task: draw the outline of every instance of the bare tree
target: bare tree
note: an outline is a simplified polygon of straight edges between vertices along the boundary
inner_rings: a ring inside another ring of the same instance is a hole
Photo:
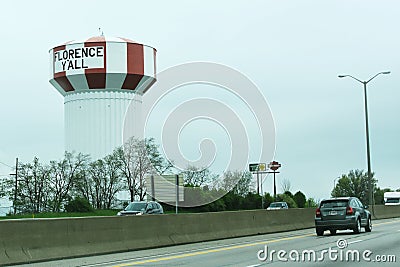
[[[90,173],[91,166],[90,168],[91,162],[88,166],[88,168],[84,168],[77,174],[77,178],[75,182],[75,187],[74,185],[75,190],[74,194],[75,196],[79,196],[89,201],[93,207],[96,207],[95,198],[95,193],[94,186],[95,184],[92,178],[91,171]]]
[[[120,168],[126,181],[127,188],[130,192],[132,202],[136,195],[140,200],[144,200],[147,192],[145,181],[145,176],[152,173],[162,174],[172,167],[172,164],[164,159],[158,150],[158,146],[154,142],[153,138],[141,140],[137,138],[131,137],[121,148],[117,148],[116,154],[120,158],[121,162]]]
[[[239,178],[239,179],[234,188],[233,187],[233,192],[238,195],[245,196],[254,190],[254,186],[252,174],[248,171],[240,172],[237,171],[233,173]]]
[[[78,175],[82,169],[87,163],[89,159],[89,155],[84,155],[80,153],[76,156],[72,153],[66,151],[63,159],[59,161],[50,161],[50,168],[52,179],[51,185],[52,193],[52,199],[51,204],[53,212],[58,212],[62,209],[62,204],[67,201],[70,193],[71,192]]]
[[[49,193],[48,189],[50,180],[49,172],[50,173],[48,166],[44,166],[40,163],[38,158],[35,157],[32,164],[21,164],[19,168],[18,187],[19,188],[18,193],[19,198],[22,205],[25,206],[25,210],[36,213],[40,212],[46,208]]]
[[[109,209],[112,207],[116,194],[124,188],[121,180],[123,176],[121,170],[121,161],[118,154],[118,150],[114,150],[112,154],[108,155],[102,159],[91,162],[76,175],[75,186],[75,194],[88,200],[92,206],[98,209]]]
[[[13,203],[18,210],[24,212],[31,212],[38,213],[47,209],[49,190],[48,191],[50,180],[49,171],[49,167],[40,163],[38,158],[36,156],[32,163],[20,163],[18,167],[18,171],[17,192],[15,192],[15,177],[10,177],[3,182],[3,195],[7,195],[11,201],[16,195],[16,201]]]
[[[223,178],[219,186],[221,190],[222,189],[226,191],[232,191],[234,194],[242,196],[246,196],[249,192],[251,192],[253,188],[252,181],[252,175],[250,172],[244,171],[226,171],[223,176]]]
[[[289,191],[290,193],[291,188],[291,184],[290,180],[289,180],[285,178],[285,179],[282,180],[281,185],[282,192],[285,192]]]
[[[106,176],[104,187],[104,196],[106,205],[105,208],[110,209],[116,194],[123,189],[123,184],[122,186],[121,180],[122,176],[121,169],[122,162],[120,161],[116,152],[105,157],[103,161],[105,165],[107,178]]]
[[[187,169],[182,172],[184,179],[184,185],[187,187],[202,187],[207,185],[218,178],[218,175],[214,174],[207,168],[200,168],[193,166],[188,166]]]
[[[105,175],[104,164],[102,160],[101,159],[90,163],[88,173],[89,173],[88,177],[91,184],[91,189],[89,189],[91,193],[90,199],[89,199],[92,203],[93,207],[100,209],[102,208],[104,204],[103,193],[102,184],[102,180],[103,180]]]

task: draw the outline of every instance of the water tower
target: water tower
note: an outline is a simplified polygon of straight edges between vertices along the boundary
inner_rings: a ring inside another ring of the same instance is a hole
[[[141,96],[147,91],[156,80],[156,49],[124,38],[110,38],[103,36],[99,36],[80,41],[73,41],[57,46],[50,50],[50,82],[64,97],[65,149],[70,152],[74,151],[92,155],[92,159],[98,159],[112,152],[115,147],[122,145],[122,137],[124,119],[128,107],[131,101],[135,101],[135,118],[140,119]]]

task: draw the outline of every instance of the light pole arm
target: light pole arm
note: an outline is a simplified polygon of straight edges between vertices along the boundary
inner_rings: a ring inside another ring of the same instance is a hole
[[[368,80],[367,81],[363,81],[351,75],[338,75],[339,78],[342,78],[349,77],[363,84],[367,84],[368,83],[378,76],[382,74],[390,74],[390,71],[383,71],[385,72],[380,72],[376,74]]]
[[[382,74],[390,74],[390,71],[386,71],[384,72],[380,72],[375,75],[367,81],[365,82],[366,84],[373,80],[374,78]]]
[[[365,83],[363,81],[359,80],[360,79],[353,77],[355,76],[349,75],[340,75],[337,77],[342,78],[349,77],[361,83]]]

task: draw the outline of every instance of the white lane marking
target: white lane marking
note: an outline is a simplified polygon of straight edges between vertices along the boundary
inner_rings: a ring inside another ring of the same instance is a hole
[[[245,266],[248,267],[257,267],[261,265],[262,264],[254,264],[256,265]]]
[[[197,252],[193,252],[185,254],[180,254],[173,256],[163,257],[159,257],[151,259],[139,261],[136,260],[131,262],[126,263],[114,266],[115,267],[123,267],[137,265],[141,265],[149,263],[153,263],[166,261],[185,258],[214,253],[233,250],[238,249],[246,248],[273,243],[297,239],[314,236],[316,233],[311,233],[313,234],[298,235],[290,237],[274,239],[267,241],[258,242],[226,247],[222,248],[207,250]]]
[[[168,252],[161,254],[145,256],[132,258],[128,258],[119,260],[113,260],[106,262],[96,263],[85,265],[80,265],[86,267],[102,266],[105,264],[115,264],[129,262],[135,260],[142,260],[151,259],[157,257],[171,256],[178,255],[184,253],[189,253],[207,250],[213,249],[217,249],[234,246],[241,245],[251,244],[255,242],[257,243],[266,242],[273,240],[275,240],[272,238],[270,239],[260,239],[243,241],[234,243],[217,245],[215,246],[209,246],[207,247],[188,250],[185,250],[177,252]],[[286,238],[295,237],[299,235],[284,235],[279,238]],[[153,248],[156,249],[163,249],[163,247],[159,247],[161,248]],[[254,265],[254,267],[260,266],[261,264],[259,265]],[[309,231],[305,231],[306,235]],[[247,266],[245,267],[249,267],[251,266]],[[211,242],[213,241],[208,241]],[[180,246],[182,245],[177,245]]]
[[[348,244],[351,244],[361,242],[364,240],[355,240],[350,242],[346,243]]]

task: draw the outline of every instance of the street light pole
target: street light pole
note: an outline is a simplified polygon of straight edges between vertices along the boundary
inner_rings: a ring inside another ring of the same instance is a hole
[[[363,84],[364,94],[365,117],[366,123],[366,135],[367,157],[368,179],[368,191],[369,205],[373,205],[373,200],[372,193],[373,195],[372,184],[372,178],[371,167],[370,154],[369,133],[368,113],[367,100],[367,84],[379,75],[384,74],[390,74],[390,71],[386,71],[384,72],[380,72],[376,74],[368,80],[366,81],[362,81],[350,75],[340,75],[337,77],[342,78],[349,77]]]
[[[366,124],[366,140],[367,158],[368,178],[368,188],[369,200],[369,204],[370,206],[373,205],[373,198],[372,193],[373,195],[372,184],[372,177],[371,168],[370,153],[369,134],[368,112],[367,101],[367,82],[363,82],[364,86],[365,114]]]

